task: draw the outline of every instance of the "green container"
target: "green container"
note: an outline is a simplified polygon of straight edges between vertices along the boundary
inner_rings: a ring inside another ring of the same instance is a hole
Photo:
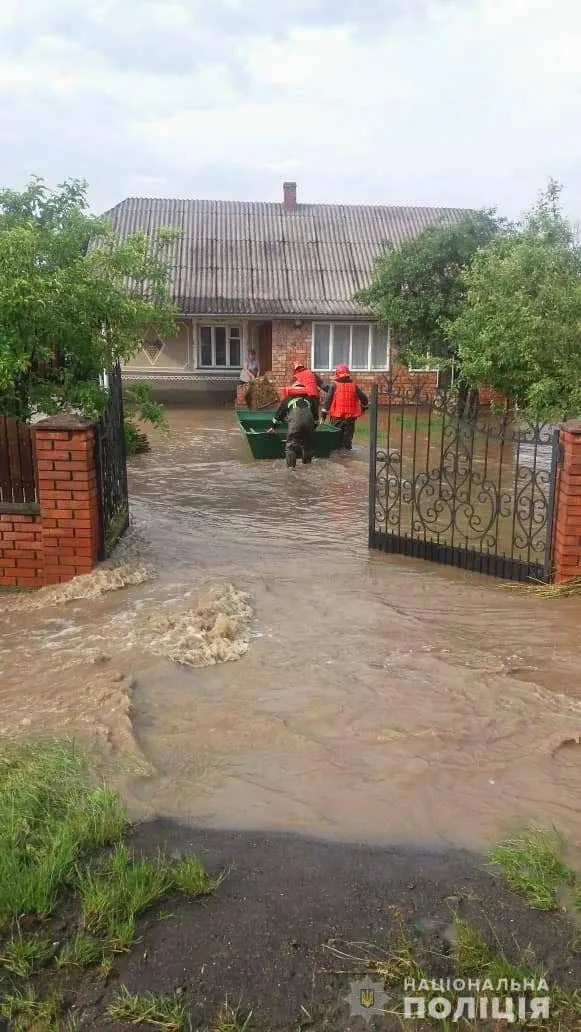
[[[248,443],[252,454],[255,459],[277,459],[284,458],[287,429],[285,422],[276,428],[272,435],[267,432],[272,420],[275,409],[269,410],[234,410],[239,425]],[[330,424],[324,423],[317,427],[314,438],[314,455],[319,458],[329,457],[330,453],[338,448],[339,444],[340,431]]]

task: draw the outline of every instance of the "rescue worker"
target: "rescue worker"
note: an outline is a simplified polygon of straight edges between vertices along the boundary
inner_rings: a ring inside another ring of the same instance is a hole
[[[327,392],[321,412],[322,422],[329,415],[331,422],[341,430],[340,446],[351,450],[356,420],[367,410],[369,402],[367,397],[361,389],[352,380],[348,366],[340,363],[336,368],[335,377]]]
[[[317,422],[319,418],[320,392],[325,391],[326,387],[320,376],[310,369],[306,368],[304,364],[300,362],[294,365],[293,373],[295,380],[299,380],[308,391],[310,397],[315,403],[313,410],[314,417]]]
[[[288,430],[285,448],[286,464],[288,468],[296,468],[297,457],[301,456],[303,464],[311,463],[314,446],[314,435],[317,423],[314,412],[314,407],[319,401],[310,397],[308,389],[298,380],[290,387],[285,389],[285,395],[273,417],[272,424],[267,433],[273,433],[280,422],[286,419]]]

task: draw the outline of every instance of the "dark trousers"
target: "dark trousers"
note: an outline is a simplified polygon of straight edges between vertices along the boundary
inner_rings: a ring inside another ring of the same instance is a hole
[[[318,397],[313,397],[308,399],[311,405],[311,409],[315,420],[317,423],[319,419],[320,407],[320,401]]]
[[[301,458],[303,463],[311,463],[314,449],[314,430],[305,428],[293,432],[289,432],[287,436],[285,448],[286,464],[290,467],[294,467],[298,458]]]
[[[348,450],[352,450],[352,444],[356,421],[355,418],[348,419],[342,418],[332,418],[331,423],[341,431],[340,442],[340,447],[344,447]]]
[[[289,412],[287,420],[287,435],[285,451],[287,466],[294,467],[298,457],[302,458],[303,464],[311,461],[314,449],[314,436],[316,425],[310,406],[295,408]]]

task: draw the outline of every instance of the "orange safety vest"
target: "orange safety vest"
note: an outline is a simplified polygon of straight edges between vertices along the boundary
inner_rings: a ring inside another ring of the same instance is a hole
[[[350,380],[334,380],[335,390],[329,411],[330,418],[349,419],[355,419],[362,415],[362,409],[355,383]]]
[[[296,371],[296,379],[300,381],[307,390],[310,397],[319,398],[320,389],[313,371],[309,369],[304,369]]]
[[[310,391],[308,390],[306,386],[293,385],[282,388],[280,393],[281,401],[294,397],[311,397]]]

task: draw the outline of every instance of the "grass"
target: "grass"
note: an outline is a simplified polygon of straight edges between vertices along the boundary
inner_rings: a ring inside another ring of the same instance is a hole
[[[195,856],[189,856],[181,859],[177,864],[172,867],[172,880],[174,888],[189,898],[196,898],[210,894],[217,889],[228,872],[223,872],[216,876],[209,876],[199,858]]]
[[[136,918],[155,903],[165,898],[171,890],[173,882],[169,863],[161,856],[153,860],[137,859],[124,843],[118,843],[110,854],[95,867],[79,873],[79,887],[82,909],[83,928],[88,932],[101,937],[121,951],[134,945]]]
[[[251,1011],[244,1016],[241,1012],[240,1007],[232,1008],[226,999],[225,1003],[221,1007],[212,1024],[212,1032],[249,1032],[253,1012]]]
[[[5,995],[0,1002],[0,1014],[10,1022],[10,1029],[14,1032],[60,1032],[65,1029],[73,1027],[70,1022],[63,1022],[60,1015],[61,1001],[58,993],[53,993],[43,998],[39,997],[34,989],[30,988],[24,991],[18,991]]]
[[[9,750],[0,754],[0,929],[25,915],[49,916],[65,890],[72,883],[79,860],[120,837],[127,825],[124,809],[117,795],[105,789],[90,787],[86,766],[82,756],[70,746],[48,745],[43,747],[33,746]]]
[[[94,868],[89,868],[80,874],[79,889],[82,906],[83,926],[86,931],[104,939],[113,952],[126,952],[135,942],[136,920],[144,911],[167,898],[173,892],[178,891],[192,899],[214,892],[222,877],[209,877],[198,857],[186,857],[174,866],[161,853],[154,859],[136,858],[124,843],[120,843]]]
[[[28,977],[37,971],[50,959],[54,956],[55,947],[49,938],[39,933],[35,933],[28,935],[23,935],[22,931],[18,925],[16,934],[8,940],[3,949],[3,953],[0,957],[0,964],[9,972],[23,978]]]
[[[520,585],[521,590],[541,598],[550,598],[548,599],[578,596],[581,594],[581,577],[576,577],[561,584],[548,584]]]
[[[160,853],[151,859],[135,855],[123,839],[130,825],[118,794],[92,783],[84,757],[71,744],[37,744],[0,751],[0,1017],[6,1019],[14,1032],[64,1032],[75,1024],[62,1013],[61,988],[70,996],[71,978],[82,978],[84,971],[93,967],[103,979],[111,975],[116,955],[130,950],[137,940],[137,919],[159,902],[179,895],[191,900],[213,893],[224,875],[210,876],[198,857],[186,857],[177,863]],[[170,1031],[184,1027],[183,1004],[167,997],[132,997],[126,992],[116,1003],[128,1012],[131,1000],[140,1020]]]
[[[402,1014],[403,1004],[397,1002],[406,978],[414,980],[416,988],[423,982],[430,987],[435,978],[435,986],[424,993],[420,989],[417,994],[425,997],[427,1015],[420,1028],[442,1030],[460,1028],[473,1032],[485,1026],[464,1018],[461,1023],[430,1018],[427,1009],[430,999],[447,998],[454,1007],[458,997],[465,993],[447,987],[446,979],[478,980],[482,983],[488,980],[495,988],[501,980],[507,979],[508,989],[501,992],[483,988],[482,997],[500,996],[512,998],[515,1014],[518,1010],[518,999],[527,993],[518,989],[511,992],[511,985],[547,979],[547,972],[541,969],[528,949],[522,950],[515,944],[517,960],[511,960],[496,941],[496,948],[490,945],[480,930],[454,912],[452,921],[453,945],[449,955],[433,949],[426,952],[426,948],[407,928],[401,916],[396,913],[396,925],[390,932],[388,954],[377,960],[377,949],[365,956],[357,955],[358,970],[350,973],[361,975],[361,964],[374,977],[380,977],[395,1004],[386,1011],[401,1022],[402,1028],[407,1027]],[[535,1021],[523,1027],[554,1032],[570,1032],[581,1027],[581,991],[568,992],[552,982],[549,987],[550,999],[550,1017],[548,1023],[540,1025]],[[353,961],[356,957],[344,952],[338,955]],[[438,988],[439,979],[444,979],[444,988]],[[479,995],[475,989],[466,992],[470,995]],[[528,996],[538,995],[529,991]]]
[[[415,946],[405,924],[403,917],[400,912],[396,910],[394,915],[395,919],[395,926],[392,931],[390,940],[391,944],[389,956],[386,960],[373,961],[372,965],[375,972],[383,979],[386,986],[391,987],[401,986],[408,979],[413,979],[418,983],[425,975],[420,962],[417,958]]]
[[[554,910],[559,908],[558,892],[561,887],[574,881],[574,872],[562,861],[563,842],[557,834],[540,829],[533,829],[520,835],[506,840],[489,851],[488,858],[491,864],[500,866],[510,887],[523,895],[531,906],[543,910]]]
[[[0,752],[0,1017],[8,1022],[11,1032],[65,1032],[75,1027],[75,1020],[67,1014],[67,1003],[88,972],[105,979],[113,972],[118,954],[130,950],[137,940],[139,917],[157,907],[155,918],[162,919],[159,903],[181,896],[192,901],[215,891],[224,875],[210,876],[197,856],[174,862],[161,853],[153,857],[138,856],[124,840],[129,823],[117,794],[92,784],[83,757],[70,745],[31,746]],[[359,944],[349,952],[333,949],[338,956],[348,961],[353,975],[365,968],[383,980],[393,999],[407,978],[430,981],[445,971],[451,976],[517,981],[545,976],[528,952],[519,950],[511,960],[487,932],[486,936],[455,912],[452,916],[452,948],[445,953],[430,952],[426,942],[410,934],[401,915],[396,911],[387,951],[371,953]],[[489,860],[501,868],[510,886],[520,892],[530,905],[546,911],[559,908],[559,891],[566,885],[574,903],[581,909],[581,889],[562,858],[563,844],[558,835],[534,829],[503,842],[489,852]],[[108,1017],[130,1025],[139,1024],[172,1032],[190,1027],[184,998],[178,995],[133,994],[123,985],[109,1006]],[[551,1032],[571,1032],[581,1015],[581,997],[551,984]],[[212,1023],[212,1032],[249,1032],[252,1015],[231,1007],[227,1000]],[[429,1020],[424,1027],[445,1030],[446,1023]],[[393,1012],[400,1020],[402,1003]]]
[[[454,944],[452,953],[459,976],[474,977],[474,973],[480,973],[487,969],[491,959],[491,953],[484,937],[467,922],[455,915],[453,922],[454,938]]]
[[[537,982],[546,977],[546,971],[539,968],[534,957],[526,951],[521,951],[518,962],[512,962],[500,948],[496,951],[491,948],[480,931],[455,914],[453,923],[454,935],[454,944],[452,952],[456,972],[460,977],[488,979],[495,985],[501,980],[506,979],[509,984],[513,981],[521,984],[525,981],[533,979]]]
[[[106,948],[102,940],[91,935],[80,932],[77,932],[72,939],[65,943],[56,958],[56,963],[59,968],[73,967],[82,968],[88,967],[103,962]]]
[[[389,417],[390,437],[394,443],[401,432],[417,432],[421,434],[426,434],[428,430],[433,431],[440,430],[443,420],[441,413],[433,412],[430,417],[418,414],[403,413],[394,406],[391,410]],[[355,439],[369,439],[370,433],[370,423],[368,417],[363,417],[357,420],[355,430]],[[388,416],[386,410],[379,409],[377,432],[379,441],[385,437],[388,424]]]
[[[185,1028],[186,1016],[186,1010],[183,1000],[177,994],[163,995],[157,995],[152,993],[140,994],[133,994],[123,985],[116,997],[109,1006],[107,1012],[109,1016],[119,1021],[134,1024],[147,1024],[168,1032],[181,1032]]]

